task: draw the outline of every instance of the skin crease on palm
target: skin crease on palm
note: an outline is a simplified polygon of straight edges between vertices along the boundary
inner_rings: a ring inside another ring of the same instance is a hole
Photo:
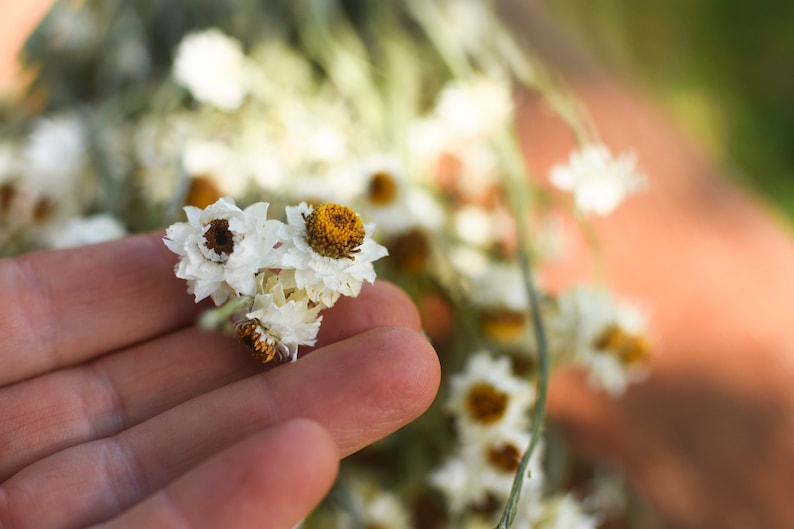
[[[510,19],[552,45],[548,60],[563,69],[572,87],[588,108],[604,142],[614,150],[633,149],[650,181],[649,188],[620,207],[611,217],[593,222],[605,264],[606,280],[618,296],[638,302],[649,310],[654,351],[651,376],[616,402],[589,390],[578,372],[563,372],[551,382],[550,417],[565,429],[575,450],[586,456],[604,459],[623,472],[658,514],[661,526],[681,529],[762,527],[772,529],[794,527],[790,488],[794,467],[794,375],[789,304],[794,297],[794,246],[791,231],[747,192],[736,189],[654,103],[626,85],[609,82],[576,57],[560,55],[560,42],[532,26],[544,18],[536,12]],[[427,405],[438,379],[431,349],[414,333],[418,323],[411,307],[393,287],[380,283],[327,317],[323,330],[328,344],[278,375],[282,385],[257,382],[275,379],[276,372],[246,378],[254,367],[238,356],[226,354],[229,343],[184,329],[168,334],[156,325],[182,329],[195,310],[180,284],[162,274],[169,303],[155,297],[146,311],[169,307],[170,313],[153,322],[135,321],[136,332],[156,336],[164,351],[171,342],[186,344],[179,354],[165,355],[147,342],[134,344],[127,355],[117,353],[86,362],[105,348],[118,349],[129,324],[108,328],[107,314],[98,311],[91,327],[43,328],[66,343],[54,351],[25,336],[5,350],[27,352],[0,362],[0,373],[7,381],[24,378],[37,397],[23,398],[23,384],[4,386],[0,406],[4,409],[0,471],[4,480],[23,467],[20,489],[29,505],[50,504],[61,527],[70,525],[62,516],[87,500],[69,493],[102,476],[84,470],[95,446],[109,463],[114,450],[147,454],[135,462],[134,480],[115,467],[113,488],[94,491],[89,504],[110,510],[124,503],[119,491],[127,485],[141,496],[159,490],[133,510],[109,523],[109,527],[175,526],[236,527],[263,516],[285,528],[322,497],[335,474],[337,455],[361,446],[361,427],[368,424],[372,394],[292,394],[286,410],[266,394],[289,390],[290,375],[315,392],[299,369],[327,376],[326,365],[342,365],[338,384],[375,377],[381,383],[397,361],[391,356],[409,353],[425,372],[420,382],[401,375],[386,398],[403,400],[386,420],[392,429]],[[549,167],[567,156],[575,142],[561,122],[536,99],[523,98],[518,125],[532,172],[543,183]],[[562,217],[568,245],[566,259],[543,270],[543,283],[553,291],[592,276],[593,264],[582,235],[572,220]],[[334,417],[343,411],[350,422],[323,423],[324,415],[308,415],[316,421],[288,421],[288,411],[336,395]],[[69,318],[82,319],[95,307],[75,303],[76,275],[60,283],[70,299]],[[374,317],[365,304],[387,300],[396,311],[384,322],[354,319]],[[65,469],[67,478],[44,495],[41,469]],[[357,362],[361,358],[347,348],[379,343],[379,362]],[[0,527],[9,528],[10,493],[0,495]],[[102,393],[114,372],[120,395],[136,394],[122,399]],[[58,307],[42,305],[42,292],[27,292],[26,297],[50,314]],[[288,447],[296,442],[312,458],[290,459]],[[193,419],[187,430],[169,426],[182,412]],[[206,358],[189,354],[191,341],[211,349]],[[75,346],[98,336],[98,328],[105,342],[91,350]],[[128,315],[136,310],[119,301],[106,313]],[[253,392],[268,408],[239,406]],[[183,443],[196,432],[213,432],[186,450]],[[141,291],[132,274],[125,283],[127,297]],[[122,432],[114,445],[96,445],[114,432]],[[79,382],[81,391],[64,397],[62,388]],[[20,289],[7,275],[1,292]],[[358,399],[356,408],[342,406],[342,399]],[[281,428],[261,426],[276,416]],[[151,363],[145,372],[133,369],[144,360]],[[219,449],[234,442],[235,432],[245,432],[231,448]],[[3,336],[15,329],[4,319]],[[231,409],[216,405],[227,400],[236,402]],[[152,449],[159,435],[164,452]],[[260,497],[285,499],[262,504]],[[154,244],[135,237],[135,245]],[[357,320],[362,326],[344,331]]]

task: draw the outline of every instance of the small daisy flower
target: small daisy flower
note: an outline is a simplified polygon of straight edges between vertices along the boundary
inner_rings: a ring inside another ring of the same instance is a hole
[[[203,31],[189,34],[183,38],[177,50],[173,68],[173,74],[177,82],[188,89],[196,100],[213,105],[224,111],[233,111],[240,107],[248,91],[248,65],[240,42],[224,34],[219,29],[208,29]]]
[[[297,359],[298,347],[302,345],[314,345],[323,318],[319,313],[321,307],[313,305],[302,291],[289,288],[291,281],[287,277],[291,271],[283,271],[277,275],[269,275],[263,288],[265,293],[256,294],[250,311],[245,315],[247,319],[237,323],[236,330],[238,339],[250,349],[253,356],[264,363],[274,360],[288,360],[293,362]]]
[[[617,303],[607,290],[583,286],[576,286],[563,293],[557,300],[556,309],[548,311],[547,320],[552,350],[557,357],[569,360],[584,366],[589,371],[591,383],[614,395],[620,395],[629,383],[644,376],[643,365],[649,354],[647,341],[644,337],[645,316],[635,307]]]
[[[355,527],[385,529],[410,529],[412,526],[409,513],[404,505],[396,494],[378,488],[376,484],[360,478],[353,480],[350,484],[350,495],[352,512],[340,512],[337,522],[337,527],[344,528]],[[355,521],[351,515],[355,515]]]
[[[188,280],[188,292],[194,294],[197,302],[211,295],[216,305],[220,305],[232,294],[253,296],[256,292],[255,276],[260,269],[270,267],[278,262],[278,251],[274,249],[279,222],[267,219],[268,204],[262,202],[254,204],[242,211],[231,198],[224,197],[203,210],[189,205],[184,208],[189,221],[176,223],[167,229],[164,241],[168,248],[181,257],[175,268],[176,277]]]
[[[527,382],[513,375],[508,357],[494,358],[486,352],[480,352],[471,356],[465,371],[452,376],[450,395],[445,408],[456,417],[458,427],[464,435],[485,436],[493,435],[494,431],[524,431],[529,423],[528,412],[535,398],[534,388]]]
[[[473,468],[473,474],[484,491],[500,499],[507,499],[510,493],[520,461],[530,442],[530,435],[522,431],[513,431],[498,434],[488,438],[483,443],[467,442],[462,446],[461,453]],[[528,474],[523,483],[521,496],[522,502],[539,502],[543,492],[544,478],[542,466],[543,452],[542,443],[535,446],[529,462]]]
[[[535,529],[596,529],[599,525],[598,519],[585,511],[581,503],[569,493],[549,499],[543,502],[541,513],[529,513],[524,509],[520,509],[518,518],[533,518],[532,523],[525,526]],[[523,525],[521,520],[517,519],[515,526],[519,527]]]
[[[312,301],[328,307],[332,306],[341,295],[356,297],[364,281],[374,282],[376,276],[372,262],[386,255],[388,250],[370,238],[374,225],[365,226],[358,215],[348,207],[336,204],[326,204],[315,208],[303,202],[286,208],[287,223],[282,225],[279,236],[283,243],[283,256],[280,267],[294,269],[297,286],[305,290]]]
[[[630,153],[614,157],[606,146],[598,144],[585,146],[585,147],[571,154],[567,163],[554,166],[550,172],[551,183],[559,189],[572,192],[577,209],[584,213],[595,213],[599,215],[609,215],[625,198],[644,187],[645,177],[636,170],[636,157]]]
[[[457,451],[438,468],[428,475],[428,482],[442,493],[452,514],[460,514],[465,508],[483,506],[492,498],[500,502],[505,501],[509,495],[522,457],[529,444],[530,435],[524,432],[515,431],[491,436],[486,439],[468,439],[463,437]],[[522,486],[522,503],[537,506],[542,496],[544,481],[544,476],[542,466],[543,450],[541,445],[537,445],[530,459],[528,473]]]
[[[118,219],[109,214],[100,214],[88,217],[73,218],[64,223],[60,223],[44,231],[42,237],[50,248],[70,248],[99,243],[120,238],[127,234],[127,230]]]

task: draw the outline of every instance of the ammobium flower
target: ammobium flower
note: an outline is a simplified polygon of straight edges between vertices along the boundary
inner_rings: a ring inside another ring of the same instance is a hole
[[[269,275],[261,289],[265,292],[255,296],[251,311],[246,314],[246,320],[237,323],[236,330],[238,339],[250,349],[253,356],[264,363],[275,359],[296,361],[299,345],[315,345],[322,318],[319,314],[320,306],[311,304],[303,291],[293,289],[288,286],[293,282],[281,275],[289,276],[292,271],[286,270],[277,275]]]
[[[620,395],[630,382],[642,376],[642,367],[648,356],[648,345],[643,335],[644,327],[644,315],[632,306],[617,303],[607,290],[580,285],[569,289],[558,297],[556,310],[549,311],[546,319],[553,355],[583,365],[589,372],[591,383],[614,395]]]
[[[457,420],[458,427],[462,434],[489,437],[497,431],[524,431],[528,424],[528,411],[535,398],[534,388],[527,382],[513,375],[508,357],[492,358],[488,353],[480,352],[470,357],[465,372],[453,375],[451,379],[451,392],[445,408],[454,414]]]
[[[279,236],[283,243],[281,267],[295,270],[295,280],[298,288],[305,289],[310,300],[328,307],[332,306],[341,295],[356,297],[364,281],[372,282],[376,279],[372,262],[388,254],[387,250],[370,238],[373,226],[365,226],[357,214],[348,207],[336,204],[327,204],[314,208],[303,202],[298,205],[286,208],[287,223],[282,225]]]
[[[240,107],[248,91],[248,65],[240,43],[217,29],[209,29],[187,35],[179,45],[174,62],[173,74],[178,83],[186,87],[196,100],[213,105],[224,111],[233,111]]]
[[[259,270],[277,265],[276,237],[279,221],[267,220],[267,212],[269,204],[261,202],[251,205],[243,211],[229,198],[222,198],[203,210],[190,206],[184,208],[189,221],[176,223],[168,227],[164,241],[167,247],[181,257],[175,268],[176,277],[188,280],[188,292],[194,294],[197,302],[210,296],[217,305],[221,304],[233,293],[253,296],[256,292],[255,276]]]
[[[640,189],[644,184],[644,177],[636,171],[636,161],[633,154],[623,154],[615,159],[605,145],[593,144],[572,153],[567,163],[555,166],[550,170],[550,180],[556,187],[573,193],[577,209],[584,213],[592,212],[601,215],[608,215],[630,194]]]
[[[459,514],[467,507],[484,507],[491,498],[502,504],[509,496],[522,455],[528,447],[530,435],[525,432],[516,431],[511,433],[502,433],[482,440],[462,438],[457,451],[438,468],[432,471],[428,476],[429,483],[444,495],[449,511],[453,514]],[[543,453],[542,445],[537,445],[530,459],[529,470],[522,486],[521,502],[532,506],[530,510],[537,510],[543,492],[544,480],[542,465]]]

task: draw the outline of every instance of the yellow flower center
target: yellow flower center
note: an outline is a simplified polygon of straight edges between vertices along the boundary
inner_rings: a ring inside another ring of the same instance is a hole
[[[336,204],[325,204],[313,210],[308,216],[304,216],[306,227],[306,241],[314,251],[321,255],[337,259],[344,258],[352,258],[352,254],[359,252],[359,248],[364,241],[365,231],[362,221],[354,211],[348,207]]]
[[[391,174],[385,171],[378,171],[371,176],[368,187],[368,197],[370,202],[378,206],[383,206],[392,203],[397,196],[398,186],[396,180]]]
[[[230,230],[228,220],[224,219],[213,219],[209,224],[204,234],[204,246],[213,251],[219,256],[228,256],[234,251],[234,245],[233,234]]]
[[[520,450],[514,445],[509,443],[503,443],[494,445],[488,447],[487,458],[492,467],[502,472],[511,474],[515,473],[518,468],[520,462],[521,454]]]
[[[253,357],[263,363],[267,363],[273,360],[276,355],[276,350],[274,346],[262,339],[262,335],[256,322],[252,320],[249,320],[236,326],[236,335],[238,340],[249,349]]]
[[[645,360],[648,354],[648,346],[646,340],[641,336],[625,332],[621,327],[616,324],[611,324],[600,334],[593,344],[596,349],[609,353],[615,356],[624,364],[629,365],[639,363]]]
[[[471,387],[468,393],[466,401],[466,405],[469,416],[476,421],[486,424],[492,424],[497,422],[502,418],[506,411],[508,402],[508,396],[490,384],[485,382],[479,382]]]
[[[514,339],[519,336],[525,326],[527,315],[523,312],[516,311],[504,308],[491,308],[480,313],[480,325],[483,332],[486,336],[498,341],[508,341]]]

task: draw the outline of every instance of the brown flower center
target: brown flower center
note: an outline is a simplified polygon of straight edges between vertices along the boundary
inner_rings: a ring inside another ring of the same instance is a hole
[[[384,206],[393,202],[397,195],[398,187],[396,180],[388,171],[378,171],[371,176],[368,187],[368,198],[371,203],[378,206]]]
[[[515,445],[508,443],[500,443],[500,444],[489,446],[487,456],[489,463],[496,469],[505,473],[515,473],[520,463],[521,453]]]
[[[502,340],[508,341],[515,338],[521,333],[525,326],[527,316],[526,313],[504,308],[493,308],[483,311],[480,315],[480,325],[482,330],[485,335],[497,341]]]
[[[252,320],[249,320],[236,326],[236,335],[239,342],[248,347],[253,357],[263,363],[267,363],[271,361],[275,358],[277,352],[274,346],[262,339],[262,335],[256,322]]]
[[[430,242],[426,234],[421,229],[413,229],[405,233],[399,235],[394,238],[387,244],[391,261],[397,268],[409,273],[420,273],[426,268],[431,252]]]
[[[491,384],[484,382],[479,382],[471,387],[468,393],[466,401],[466,406],[470,417],[476,421],[486,424],[492,424],[499,421],[505,413],[507,408],[508,399],[508,395],[498,390]]]
[[[615,323],[607,326],[594,342],[593,344],[596,349],[606,352],[615,356],[623,363],[627,365],[639,363],[645,360],[648,354],[648,346],[646,341],[643,336],[628,333]]]
[[[337,259],[344,258],[352,258],[353,254],[359,252],[359,248],[364,241],[365,231],[362,221],[354,211],[348,207],[336,204],[325,204],[313,210],[308,216],[304,216],[306,227],[306,241],[314,251],[324,256]]]
[[[219,256],[229,256],[234,250],[234,243],[233,234],[229,228],[229,223],[227,219],[213,219],[209,224],[204,234],[204,246],[213,251]]]

